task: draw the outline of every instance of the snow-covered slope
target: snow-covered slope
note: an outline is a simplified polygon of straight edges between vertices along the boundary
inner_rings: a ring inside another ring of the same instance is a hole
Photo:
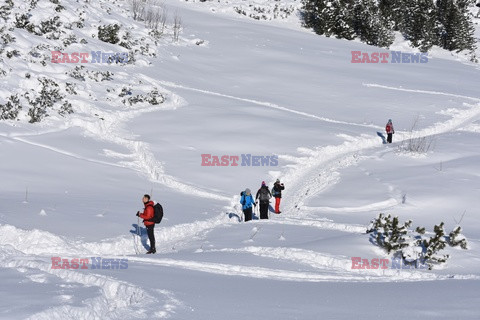
[[[76,112],[64,117],[52,115],[36,125],[21,121],[0,121],[0,319],[133,319],[140,318],[205,319],[299,319],[436,318],[478,319],[479,303],[480,220],[476,208],[480,186],[479,166],[480,98],[478,91],[479,66],[431,57],[426,64],[351,64],[351,51],[375,52],[381,50],[359,43],[320,37],[298,27],[298,21],[256,21],[210,3],[196,3],[166,0],[170,20],[164,35],[155,46],[140,23],[132,20],[126,2],[61,1],[68,10],[80,7],[85,11],[87,29],[74,31],[89,39],[87,44],[79,43],[64,50],[122,52],[122,47],[91,39],[97,25],[118,22],[144,37],[155,57],[138,53],[135,65],[85,64],[86,70],[114,73],[111,81],[73,80],[64,74],[76,65],[27,62],[23,56],[4,61],[1,68],[10,70],[0,83],[1,99],[22,89],[36,89],[34,79],[47,75],[58,82]],[[447,248],[448,262],[431,270],[352,269],[351,257],[392,259],[372,243],[365,232],[368,222],[382,211],[431,229],[443,220],[448,232],[460,221],[470,249]],[[264,179],[270,186],[278,177],[286,184],[281,213],[265,221],[242,222],[238,193],[249,186],[255,193]],[[142,255],[149,245],[145,232],[138,238],[136,211],[141,209],[141,195],[149,193],[164,206],[165,218],[156,229],[157,255]],[[53,270],[51,257],[127,259],[127,269]],[[278,166],[202,166],[202,154],[267,156],[278,155]],[[122,103],[121,91],[128,86],[133,96],[157,90],[166,100],[158,105]],[[16,29],[12,32],[23,53],[36,44],[56,42]],[[412,135],[433,144],[427,153],[408,153],[403,148]],[[395,125],[394,145],[384,145],[377,135],[390,117]],[[173,13],[181,17],[183,29],[178,42],[171,39]],[[77,83],[78,94],[67,95],[66,82]]]

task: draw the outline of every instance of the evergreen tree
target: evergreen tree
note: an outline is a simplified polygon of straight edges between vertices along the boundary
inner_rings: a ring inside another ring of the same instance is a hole
[[[393,43],[394,37],[393,32],[389,30],[389,28],[382,23],[379,10],[374,0],[360,0],[354,5],[352,20],[352,25],[356,36],[362,41],[368,44],[383,47],[388,47]]]
[[[378,0],[378,6],[380,15],[385,26],[386,25],[391,25],[391,30],[396,31],[400,31],[401,26],[403,21],[403,10],[402,12],[403,4],[404,0]]]
[[[318,34],[351,40],[357,38],[368,44],[377,46],[386,47],[393,43],[394,37],[393,31],[400,31],[406,39],[410,41],[413,47],[417,47],[423,52],[427,52],[434,44],[451,51],[469,50],[473,52],[476,47],[475,31],[469,7],[476,0],[329,0],[303,0],[304,9],[303,14],[304,26],[311,28]]]
[[[436,31],[438,38],[437,44],[443,48],[451,51],[455,50],[459,51],[464,50],[474,50],[476,41],[474,35],[474,26],[468,8],[469,4],[471,4],[471,0],[436,0],[437,12],[437,22]]]
[[[476,49],[475,28],[474,24],[472,20],[472,16],[469,10],[469,5],[473,2],[470,0],[457,0],[457,5],[458,21],[459,23],[457,27],[457,38],[455,41],[456,46],[456,50],[460,51],[463,50],[469,50],[473,51]]]
[[[423,52],[427,52],[435,43],[435,8],[433,0],[405,0],[403,3],[405,4],[404,15],[402,26],[402,32],[407,40],[410,40],[413,47],[418,47]]]

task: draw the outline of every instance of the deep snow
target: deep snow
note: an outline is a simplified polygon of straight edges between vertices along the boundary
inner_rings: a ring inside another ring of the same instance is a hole
[[[479,319],[479,242],[480,222],[476,208],[480,186],[479,168],[480,97],[478,93],[479,66],[435,55],[425,64],[351,64],[351,50],[371,52],[381,50],[356,42],[324,38],[300,28],[292,17],[284,21],[256,21],[239,15],[214,2],[194,3],[165,0],[170,12],[178,11],[184,24],[181,42],[173,44],[167,41],[157,48],[158,58],[145,58],[134,67],[116,67],[114,81],[133,84],[134,93],[155,84],[168,98],[164,105],[124,107],[119,103],[95,102],[87,96],[76,97],[78,112],[65,119],[52,117],[42,124],[31,125],[20,122],[0,123],[0,283],[0,319],[121,319],[146,318],[199,319],[311,319],[392,318]],[[380,212],[387,212],[431,229],[442,220],[449,232],[460,219],[470,250],[446,249],[452,257],[446,264],[433,270],[352,270],[350,257],[388,258],[383,251],[372,245],[364,232],[369,221]],[[268,221],[239,222],[241,216],[238,193],[248,186],[255,192],[263,179],[270,185],[278,177],[286,184],[281,215],[271,213]],[[156,229],[157,255],[136,255],[136,245],[143,253],[148,247],[144,228],[142,242],[136,236],[136,211],[141,209],[141,196],[148,192],[165,207],[165,219]],[[279,155],[279,167],[201,167],[201,153],[216,155]],[[51,270],[51,257],[74,258],[128,258],[128,270]],[[402,140],[408,139],[411,126],[418,117],[415,135],[434,141],[434,149],[418,156],[401,151]],[[382,131],[387,118],[393,118],[396,130],[393,145],[384,146],[375,132]],[[13,78],[1,83],[2,98],[17,87]],[[105,95],[103,86],[89,87],[99,100]],[[126,25],[132,21],[119,12],[114,17]],[[28,69],[27,64],[8,62],[22,72]],[[52,76],[63,80],[64,72],[49,71]],[[109,71],[109,65],[94,67]],[[199,38],[206,44],[194,45]],[[119,49],[108,45],[105,50]]]

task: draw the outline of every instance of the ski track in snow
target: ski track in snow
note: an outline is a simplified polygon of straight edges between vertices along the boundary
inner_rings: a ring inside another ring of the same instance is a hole
[[[305,206],[301,208],[304,211],[321,212],[330,213],[345,213],[343,212],[350,213],[363,212],[383,210],[389,208],[391,208],[399,204],[399,201],[391,197],[390,199],[383,201],[362,206],[352,207],[342,207],[338,208],[328,207],[309,207]]]
[[[166,87],[181,89],[200,93],[215,96],[236,100],[258,105],[261,106],[279,110],[290,113],[319,120],[325,122],[345,125],[352,126],[356,126],[379,129],[382,128],[374,125],[361,124],[355,123],[336,120],[318,116],[304,112],[281,106],[277,104],[269,102],[260,101],[252,99],[239,97],[207,90],[199,89],[178,84],[172,82],[164,81],[159,81],[159,83]]]
[[[328,146],[314,150],[299,149],[306,157],[291,158],[297,162],[285,175],[283,180],[289,184],[289,189],[298,191],[286,197],[287,208],[284,215],[278,219],[271,220],[271,223],[313,227],[347,232],[362,233],[366,230],[364,226],[339,224],[331,221],[322,221],[314,217],[309,219],[309,212],[327,210],[327,208],[304,208],[303,203],[309,198],[321,192],[337,182],[339,169],[357,164],[358,160],[357,153],[368,148],[374,148],[379,146],[378,138],[367,138],[363,137],[347,141],[340,145],[334,146]],[[73,241],[66,244],[66,240],[44,232],[36,230],[27,232],[22,236],[30,240],[24,243],[35,243],[35,251],[32,246],[22,247],[22,242],[15,238],[2,237],[2,244],[19,243],[19,250],[28,254],[64,253],[68,254],[101,254],[114,253],[119,255],[134,251],[131,237],[121,237],[107,240],[97,243],[80,243]],[[111,130],[112,126],[93,124],[89,121],[77,119],[71,121],[96,136],[110,137],[108,140],[127,147],[142,155],[139,166],[156,178],[171,186],[175,185],[175,178],[170,179],[163,176],[160,180],[160,175],[155,158],[148,150],[148,146],[139,141],[131,141],[107,133]],[[174,247],[184,240],[187,244],[194,237],[225,224],[224,214],[219,217],[204,221],[164,228],[156,232],[158,239],[167,245]],[[480,106],[476,105],[460,114],[453,115],[450,120],[416,132],[416,136],[425,136],[437,134],[454,130],[466,124],[480,115]],[[93,159],[86,159],[72,153],[44,145],[33,143],[17,135],[9,138],[27,143],[34,144],[70,156],[86,160],[99,162]],[[387,204],[380,203],[364,207],[356,208],[356,210],[366,210]],[[14,234],[19,235],[20,229],[14,230],[1,230],[3,235]],[[230,200],[235,213],[240,210],[235,197]],[[123,120],[129,119],[138,113],[130,111],[128,116],[117,114]],[[388,205],[394,205],[394,199],[389,199]],[[343,208],[342,211],[355,210],[355,208]],[[405,137],[401,137],[396,141],[402,141]],[[2,226],[1,228],[15,228],[8,226]],[[199,193],[203,196],[213,196],[203,194]]]
[[[284,211],[288,214],[303,215],[308,213],[299,211],[305,206],[307,199],[327,189],[338,181],[338,171],[344,168],[357,164],[359,160],[358,154],[367,149],[377,148],[381,147],[378,137],[372,138],[360,137],[356,139],[350,139],[342,144],[335,146],[333,145],[319,148],[312,150],[303,148],[298,150],[306,155],[305,156],[296,158],[291,157],[288,159],[297,162],[290,167],[284,175],[283,181],[288,184],[290,190],[297,190],[293,193],[287,193],[285,198],[286,208]],[[412,138],[418,138],[431,136],[454,131],[467,125],[480,118],[480,103],[472,105],[466,105],[469,109],[453,113],[450,111],[451,118],[446,121],[437,123],[429,127],[418,130],[412,133],[397,133],[396,144]],[[416,90],[417,92],[424,93],[429,91]]]
[[[335,275],[340,279],[344,278],[350,281],[376,281],[380,282],[391,281],[411,281],[434,280],[441,280],[454,277],[455,278],[480,279],[480,277],[473,275],[466,275],[462,276],[454,275],[437,275],[430,273],[411,270],[407,272],[400,272],[394,269],[352,269],[352,262],[350,257],[329,255],[309,250],[294,248],[247,247],[239,249],[231,249],[209,250],[208,252],[246,253],[258,256],[272,259],[288,261],[318,269],[323,274],[318,277],[313,277],[308,281],[322,281],[322,275],[326,274]]]
[[[365,282],[418,281],[456,279],[480,279],[480,277],[473,275],[436,275],[431,273],[413,272],[406,272],[404,273],[392,270],[351,270],[348,265],[349,263],[351,268],[351,260],[342,260],[329,256],[303,250],[295,249],[273,248],[266,248],[252,247],[254,248],[237,249],[225,249],[220,252],[249,253],[272,259],[281,259],[315,267],[320,272],[306,272],[250,266],[208,262],[173,259],[133,257],[128,260],[131,261],[142,263],[209,273],[227,276],[234,276],[283,281],[310,282]],[[365,271],[366,275],[361,273]]]
[[[99,287],[100,296],[85,301],[86,307],[77,307],[66,305],[45,310],[32,316],[32,319],[62,318],[73,319],[116,319],[127,312],[133,318],[145,318],[143,307],[155,304],[159,302],[138,286],[109,277],[66,270],[52,270],[45,255],[52,254],[58,256],[123,255],[135,252],[131,237],[124,236],[95,243],[86,243],[67,239],[39,230],[26,231],[7,225],[0,225],[0,242],[2,246],[0,266],[4,268],[29,268],[54,275],[64,281]],[[372,210],[396,205],[398,201],[393,198],[379,203],[353,208],[306,207],[304,202],[335,184],[339,178],[339,170],[359,163],[358,153],[368,149],[380,147],[378,137],[350,138],[342,144],[326,146],[312,150],[299,147],[300,157],[285,155],[281,157],[295,161],[294,165],[288,168],[282,179],[293,192],[287,193],[284,202],[284,214],[268,223],[311,227],[353,233],[365,233],[365,226],[343,224],[319,219],[316,214],[320,212],[354,212]],[[477,275],[439,275],[423,272],[401,272],[390,270],[352,270],[350,259],[301,249],[286,248],[247,247],[240,249],[219,249],[224,252],[253,254],[267,259],[279,259],[315,268],[319,272],[305,272],[228,264],[133,256],[128,257],[128,261],[209,273],[226,276],[237,276],[285,281],[319,282],[324,281],[376,281],[380,282],[441,280],[450,278],[461,279],[480,279]],[[86,113],[104,115],[105,121],[78,116],[71,118],[61,130],[74,126],[80,127],[89,135],[127,148],[132,154],[106,153],[110,157],[123,160],[117,164],[84,157],[71,152],[43,144],[30,141],[24,137],[40,135],[38,133],[0,134],[6,138],[43,148],[71,157],[100,164],[132,169],[144,174],[154,181],[179,191],[203,197],[230,202],[234,212],[239,212],[238,196],[231,198],[203,190],[180,182],[174,177],[164,173],[163,165],[155,157],[148,144],[125,136],[123,124],[143,113],[176,108],[184,103],[182,98],[170,93],[172,100],[157,107],[110,111],[89,106]],[[224,213],[212,219],[164,228],[155,232],[164,252],[188,246],[192,241],[203,237],[212,230],[231,222]],[[480,99],[450,93],[390,87],[376,84],[363,84],[367,87],[424,94],[443,95],[478,102],[447,120],[414,132],[415,137],[424,137],[449,132],[469,125],[480,117]],[[166,87],[186,90],[246,102],[327,122],[378,129],[377,126],[344,122],[321,117],[270,103],[183,86],[174,83],[149,79]],[[158,290],[168,300],[161,310],[156,310],[155,317],[169,317],[180,303],[170,292]],[[405,133],[398,132],[396,141],[400,142],[412,137]],[[5,245],[13,245],[15,249],[5,249]]]
[[[172,304],[171,301],[177,301],[171,292],[161,291],[157,296],[162,296],[168,303],[163,309],[158,309],[159,301],[140,287],[124,281],[91,272],[56,269],[51,269],[51,261],[49,257],[31,256],[18,251],[9,246],[2,245],[0,252],[0,267],[26,270],[31,269],[42,273],[35,275],[39,277],[43,274],[50,274],[68,283],[77,283],[86,287],[98,287],[100,295],[83,300],[81,308],[64,303],[60,306],[50,308],[32,315],[27,319],[100,319],[122,319],[127,313],[133,319],[149,317],[144,310],[152,309],[163,318],[167,318],[174,314],[176,308],[181,303]]]
[[[31,132],[11,135],[1,134],[0,136],[43,148],[67,156],[82,160],[99,164],[131,169],[146,175],[153,182],[159,183],[180,192],[201,197],[224,201],[230,201],[229,197],[203,190],[195,186],[180,182],[174,177],[165,173],[162,163],[157,160],[155,156],[150,150],[150,146],[145,142],[133,140],[133,137],[125,136],[124,124],[132,119],[141,115],[141,114],[164,110],[173,110],[185,104],[184,100],[178,96],[165,90],[168,96],[167,101],[160,105],[147,107],[134,105],[125,110],[108,110],[99,108],[89,104],[80,103],[79,107],[85,114],[99,114],[103,115],[104,120],[90,117],[84,117],[74,114],[71,117],[60,129],[43,131],[35,134]],[[57,132],[65,130],[71,127],[78,127],[83,129],[87,135],[95,139],[107,141],[126,148],[130,150],[131,154],[123,154],[106,151],[106,155],[114,158],[118,158],[123,161],[117,163],[112,163],[93,159],[81,156],[71,152],[43,144],[30,141],[21,137],[30,136],[38,136],[43,134]],[[158,84],[157,80],[142,75],[142,80],[154,84]],[[129,158],[131,161],[124,161]]]
[[[371,83],[364,83],[363,85],[367,87],[376,88],[386,89],[391,90],[408,92],[415,93],[423,94],[438,95],[448,96],[458,98],[470,100],[477,102],[480,102],[480,98],[472,97],[461,95],[453,94],[444,92],[434,91],[422,90],[414,89],[410,89],[399,87],[394,87],[377,84]]]

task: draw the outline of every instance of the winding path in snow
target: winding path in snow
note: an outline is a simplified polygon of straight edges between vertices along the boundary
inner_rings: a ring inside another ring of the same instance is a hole
[[[168,291],[160,292],[164,300],[169,300],[162,308],[158,308],[159,300],[137,286],[121,280],[92,273],[87,274],[70,270],[54,270],[50,268],[48,254],[68,256],[77,255],[101,255],[106,258],[110,254],[122,255],[135,252],[130,237],[126,236],[94,243],[74,241],[39,230],[27,231],[6,225],[0,225],[0,268],[29,268],[53,275],[67,282],[75,282],[85,286],[96,286],[102,294],[85,302],[88,307],[77,307],[66,305],[45,310],[32,316],[32,320],[62,316],[71,319],[85,317],[106,319],[117,317],[127,310],[132,318],[145,316],[140,310],[155,305],[156,314],[167,317],[181,303]],[[474,275],[441,275],[417,271],[402,273],[392,270],[351,270],[351,260],[346,258],[297,248],[274,248],[250,246],[238,249],[220,248],[218,252],[250,254],[268,259],[279,259],[310,267],[317,271],[299,271],[228,264],[154,257],[128,256],[129,262],[195,271],[227,276],[236,276],[284,281],[316,282],[333,281],[364,282],[419,281],[451,279],[480,279]],[[288,169],[283,179],[295,193],[286,197],[284,214],[278,219],[269,220],[273,224],[293,225],[355,233],[365,233],[365,226],[343,224],[309,217],[299,211],[312,211],[316,209],[301,210],[305,202],[337,181],[339,170],[355,164],[359,161],[358,153],[369,148],[379,147],[379,139],[362,137],[334,146],[328,146],[312,150],[303,149],[304,157],[292,158],[296,164]],[[133,154],[142,154],[130,167],[146,174],[153,180],[181,190],[191,186],[177,185],[175,178],[164,175],[162,166],[151,153],[147,144],[121,137],[121,124],[95,124],[85,119],[76,119],[72,122],[91,133],[128,148]],[[212,230],[234,221],[223,214],[211,219],[159,229],[156,233],[157,239],[168,246],[186,246],[195,237],[203,237]],[[422,137],[453,131],[478,119],[480,115],[480,103],[461,113],[452,114],[452,119],[415,132],[415,136]],[[60,150],[46,145],[36,144],[23,137],[12,136],[8,138],[88,161],[95,161],[102,164],[117,165],[84,158],[64,150]],[[230,201],[233,212],[239,212],[237,196],[232,199],[196,189],[199,196]],[[118,114],[124,121],[138,115],[141,110]],[[394,205],[395,198],[384,202],[375,206]],[[400,136],[400,141],[410,138],[404,134]],[[129,155],[113,155],[121,158]],[[316,208],[324,211],[329,208]]]
[[[171,316],[180,303],[171,292],[163,291],[154,296],[149,294],[139,286],[107,276],[90,272],[59,269],[52,269],[50,257],[33,256],[17,250],[10,246],[0,245],[0,267],[5,268],[35,270],[37,278],[43,274],[50,274],[68,283],[76,283],[86,287],[97,287],[100,294],[82,301],[83,306],[75,306],[67,304],[50,308],[32,315],[28,319],[36,320],[43,319],[120,319],[127,313],[130,319],[145,318],[144,310],[155,310],[155,314],[161,314],[165,318]],[[159,308],[162,300],[166,302],[164,306]]]

